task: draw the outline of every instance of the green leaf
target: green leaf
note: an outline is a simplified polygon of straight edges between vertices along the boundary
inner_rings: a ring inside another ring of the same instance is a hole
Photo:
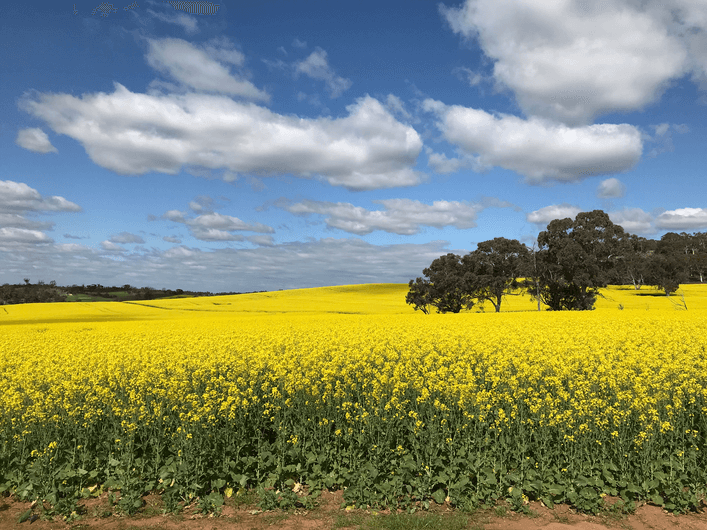
[[[32,514],[32,510],[30,509],[27,510],[21,514],[18,520],[19,523],[22,523],[29,519]]]
[[[441,488],[439,488],[432,493],[432,497],[437,504],[443,504],[446,498],[446,494],[444,490]]]

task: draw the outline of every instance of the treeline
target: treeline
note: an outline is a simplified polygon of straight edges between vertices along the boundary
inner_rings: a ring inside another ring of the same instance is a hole
[[[501,237],[480,243],[475,251],[462,256],[450,253],[435,260],[423,272],[424,276],[410,281],[406,302],[427,314],[432,306],[440,313],[457,312],[490,302],[499,313],[504,296],[519,289],[529,294],[541,309],[541,302],[551,310],[592,310],[600,289],[609,285],[632,285],[636,290],[645,285],[657,287],[669,295],[677,290],[680,284],[703,282],[707,271],[707,233],[667,233],[659,240],[652,240],[625,232],[621,226],[614,224],[603,210],[579,213],[574,220],[570,218],[552,220],[538,236],[537,245],[530,248],[518,241]]]
[[[187,296],[191,297],[242,294],[238,292],[227,292],[215,293],[209,292],[162,289],[156,289],[152,287],[137,287],[127,284],[120,286],[104,286],[100,284],[57,286],[55,281],[50,281],[48,284],[41,280],[33,284],[29,278],[25,278],[23,284],[5,284],[0,287],[0,305],[31,303],[43,303],[79,301],[126,301],[149,300],[179,296]]]

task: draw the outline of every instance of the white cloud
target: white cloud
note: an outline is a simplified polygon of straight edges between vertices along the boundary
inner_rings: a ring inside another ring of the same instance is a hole
[[[451,225],[459,229],[467,229],[475,227],[478,214],[487,207],[507,207],[511,204],[494,199],[490,199],[477,203],[453,201],[435,201],[430,205],[415,200],[405,199],[387,199],[371,201],[383,206],[384,210],[373,211],[348,203],[305,200],[301,202],[292,204],[282,200],[278,205],[293,214],[300,215],[318,214],[325,216],[326,225],[357,235],[365,235],[377,230],[403,235],[411,235],[419,233],[424,225],[441,229]]]
[[[237,50],[232,42],[225,36],[212,38],[204,44],[203,48],[209,55],[213,59],[218,61],[232,64],[236,66],[243,66],[245,62],[245,56],[241,51]]]
[[[211,210],[214,202],[211,197],[202,195],[197,197],[192,201],[190,201],[189,206],[192,211],[196,213],[206,212]]]
[[[9,228],[0,228],[0,245],[9,243],[32,244],[44,244],[53,242],[54,241],[43,232],[38,230],[33,230],[22,228],[11,227]]]
[[[186,221],[187,225],[194,228],[211,228],[230,231],[252,231],[264,233],[271,233],[275,231],[272,228],[263,224],[259,223],[248,224],[235,217],[227,215],[223,215],[218,213],[207,213]]]
[[[198,166],[254,176],[289,174],[304,178],[320,177],[333,185],[355,190],[364,190],[415,185],[421,182],[422,176],[412,169],[422,148],[422,142],[416,130],[396,120],[379,101],[369,96],[362,97],[347,107],[349,115],[338,119],[325,117],[311,119],[280,115],[252,103],[242,103],[220,95],[192,94],[152,95],[133,93],[117,82],[113,94],[100,93],[84,95],[80,98],[67,94],[34,93],[23,98],[19,106],[36,117],[42,119],[56,132],[73,138],[81,143],[94,163],[121,174],[142,174],[153,171],[176,175],[184,166]]]
[[[608,214],[612,222],[621,226],[626,232],[634,234],[640,234],[647,235],[657,232],[653,226],[653,216],[649,213],[644,211],[640,208],[625,208],[621,210],[612,212]]]
[[[626,186],[622,182],[615,178],[610,178],[602,181],[597,189],[597,196],[600,198],[619,198],[624,196],[626,192]]]
[[[26,128],[19,131],[16,140],[16,144],[28,150],[39,153],[44,154],[51,152],[59,152],[51,143],[48,138],[47,134],[43,132],[41,128]]]
[[[622,172],[632,168],[640,158],[642,150],[641,133],[634,127],[627,124],[603,124],[580,127],[570,127],[534,117],[527,120],[505,114],[493,115],[484,111],[460,106],[447,106],[438,101],[428,99],[423,102],[423,110],[437,114],[438,120],[437,125],[447,141],[458,147],[465,155],[474,157],[479,167],[497,166],[514,171],[525,176],[528,183],[539,184],[547,181],[574,182],[590,176]],[[439,165],[445,162],[441,157],[433,161]]]
[[[673,137],[673,133],[684,134],[689,132],[689,127],[685,124],[676,124],[663,123],[651,126],[656,133],[652,136],[647,134],[644,136],[645,141],[654,145],[648,152],[648,156],[653,158],[663,153],[674,151]]]
[[[270,247],[274,246],[274,241],[272,236],[268,235],[260,235],[256,236],[250,236],[246,237],[246,240],[259,246]]]
[[[481,84],[485,80],[484,76],[479,73],[472,70],[466,67],[457,67],[452,70],[452,73],[457,76],[461,80],[467,82],[469,86],[477,86]]]
[[[178,210],[169,210],[162,215],[162,218],[175,222],[182,223],[186,223],[185,217],[185,213]]]
[[[666,211],[657,216],[655,223],[657,228],[673,231],[678,230],[682,231],[691,230],[701,230],[707,228],[707,208],[682,208],[673,210]]]
[[[329,65],[327,59],[327,52],[320,48],[318,48],[308,56],[305,60],[298,62],[295,66],[296,73],[302,73],[314,79],[323,80],[332,99],[338,97],[352,85],[352,81],[339,76],[335,72]]]
[[[406,120],[410,120],[412,116],[405,108],[403,101],[398,97],[392,94],[389,94],[386,99],[386,106],[392,113],[397,114],[401,116]]]
[[[176,244],[180,244],[183,242],[178,237],[172,236],[164,236],[163,239],[166,242]]]
[[[173,14],[165,14],[156,12],[149,9],[146,11],[155,18],[164,22],[181,26],[187,34],[192,35],[198,32],[199,30],[196,18],[183,13]]]
[[[579,212],[583,211],[578,207],[565,203],[556,205],[552,205],[544,207],[529,213],[526,216],[527,221],[541,226],[543,228],[553,220],[568,218],[574,219]]]
[[[37,212],[58,212],[62,211],[71,212],[76,212],[81,211],[81,207],[59,196],[42,196],[38,191],[24,183],[20,183],[8,180],[4,181],[0,181],[0,212],[26,212],[30,211]]]
[[[192,290],[227,291],[272,290],[363,283],[405,283],[418,276],[434,259],[449,252],[464,254],[466,250],[450,249],[446,241],[435,241],[423,244],[374,245],[357,238],[345,239],[327,238],[313,241],[288,243],[244,249],[232,249],[202,250],[180,246],[164,251],[153,249],[136,252],[121,250],[108,251],[75,244],[57,245],[34,245],[18,253],[12,245],[4,246],[0,242],[0,283],[20,281],[30,270],[34,276],[55,279],[59,285],[81,284],[89,281],[109,285],[121,285],[125,283]]]
[[[0,213],[0,227],[6,227],[23,228],[33,230],[51,230],[55,223],[31,220],[17,213]]]
[[[307,47],[307,43],[304,41],[299,40],[298,38],[294,38],[293,43],[292,41],[292,46],[296,48],[305,48]]]
[[[207,227],[191,227],[190,231],[192,236],[199,240],[212,242],[235,241],[242,241],[246,238],[239,234],[234,234],[225,230]]]
[[[101,241],[100,245],[103,250],[111,252],[117,252],[124,251],[125,249],[119,245],[110,241],[106,240],[102,242]]]
[[[160,216],[164,219],[179,223],[185,224],[194,238],[203,241],[244,241],[244,236],[232,233],[238,231],[250,231],[262,233],[272,233],[275,231],[270,227],[258,222],[250,224],[243,221],[235,217],[212,212],[202,214],[192,218],[187,218],[184,213],[177,210],[171,210]]]
[[[113,243],[126,244],[134,243],[137,244],[144,244],[145,242],[143,238],[135,234],[127,232],[122,232],[119,234],[117,234],[110,237],[109,241]]]
[[[442,174],[452,173],[464,168],[478,166],[473,157],[455,158],[449,158],[443,153],[438,153],[434,152],[430,149],[428,149],[428,165],[436,172]]]
[[[657,100],[671,81],[687,73],[696,59],[701,59],[699,72],[704,72],[707,56],[704,38],[705,20],[695,18],[698,11],[704,15],[704,3],[687,0],[672,2],[620,0],[589,2],[578,0],[547,0],[540,2],[517,0],[468,0],[459,8],[441,6],[441,11],[453,31],[469,39],[477,40],[485,54],[494,61],[493,74],[498,84],[512,90],[526,115],[546,117],[573,125],[590,123],[601,114],[640,109]],[[684,19],[692,17],[691,24],[678,21],[682,13]]]
[[[256,87],[249,81],[239,76],[233,75],[223,63],[229,63],[239,65],[244,61],[241,53],[227,47],[227,41],[217,40],[201,49],[185,40],[174,38],[163,39],[148,39],[149,49],[146,58],[149,65],[153,68],[173,78],[186,86],[198,91],[205,91],[244,97],[248,99],[268,101],[270,96]]]

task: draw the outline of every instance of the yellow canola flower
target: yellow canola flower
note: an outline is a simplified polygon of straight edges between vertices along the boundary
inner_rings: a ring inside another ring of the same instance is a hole
[[[458,431],[484,427],[483,436],[497,435],[515,427],[548,432],[569,446],[583,437],[598,446],[616,442],[640,445],[655,436],[691,432],[689,418],[707,398],[707,287],[684,286],[689,311],[677,311],[668,297],[645,297],[626,287],[606,289],[594,312],[537,312],[527,296],[510,296],[507,313],[420,314],[404,303],[407,285],[376,284],[204,298],[161,300],[139,303],[54,304],[9,307],[0,319],[0,428],[14,442],[72,422],[87,429],[109,418],[120,426],[114,439],[126,443],[139,429],[152,428],[187,443],[199,427],[208,429],[254,418],[276,424],[293,446],[302,442],[295,430],[298,421],[329,430],[335,438],[370,432],[376,422],[408,422],[414,435],[433,427],[443,432],[442,440],[452,444]],[[48,441],[33,450],[45,452]]]

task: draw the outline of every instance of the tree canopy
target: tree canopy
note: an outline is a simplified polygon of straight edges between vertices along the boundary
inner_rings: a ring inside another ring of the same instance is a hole
[[[707,233],[667,233],[658,241],[627,233],[621,226],[613,223],[608,214],[600,210],[579,213],[575,218],[554,219],[537,237],[537,248],[530,249],[520,241],[499,237],[478,243],[477,248],[463,257],[450,253],[437,259],[415,280],[410,280],[406,302],[427,314],[432,306],[442,313],[460,311],[491,302],[496,312],[500,311],[503,298],[517,288],[524,289],[534,298],[552,310],[592,310],[601,288],[612,284],[632,284],[636,290],[647,284],[664,290],[667,296],[676,291],[681,283],[692,281],[703,282],[707,271]]]

